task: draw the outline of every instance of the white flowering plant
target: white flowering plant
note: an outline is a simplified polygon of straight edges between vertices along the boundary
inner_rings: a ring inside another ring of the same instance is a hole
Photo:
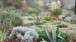
[[[61,12],[60,6],[61,8],[61,4],[60,0],[56,1],[58,2],[54,2],[54,1],[50,3],[49,2],[49,6],[51,9],[51,14],[55,16],[56,16],[60,15],[62,11]]]
[[[61,4],[60,0],[56,1],[58,2],[52,2],[50,5],[51,10],[58,9],[60,9],[61,5]]]

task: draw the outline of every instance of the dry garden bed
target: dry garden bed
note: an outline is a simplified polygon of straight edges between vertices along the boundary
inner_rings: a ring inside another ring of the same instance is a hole
[[[67,42],[74,41],[75,42],[76,38],[75,34],[76,35],[75,31],[76,33],[76,28],[75,30],[76,26],[76,24],[74,23],[76,23],[75,19],[76,19],[74,14],[71,15],[71,14],[64,17],[59,17],[60,13],[61,15],[61,10],[59,9],[53,11],[53,13],[51,13],[51,15],[44,16],[42,19],[43,14],[41,17],[39,13],[40,13],[42,12],[38,9],[30,9],[32,10],[28,10],[27,12],[24,12],[20,10],[12,10],[8,11],[10,10],[6,11],[8,10],[2,10],[4,11],[0,12],[1,28],[0,29],[2,30],[0,34],[0,38],[1,42],[27,42],[25,41],[30,42]]]

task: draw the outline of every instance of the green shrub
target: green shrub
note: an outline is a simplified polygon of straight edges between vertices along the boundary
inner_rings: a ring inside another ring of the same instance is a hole
[[[22,19],[19,17],[15,17],[13,21],[12,19],[12,25],[15,26],[20,26],[22,23]]]
[[[27,12],[23,13],[25,12],[21,12],[21,16],[29,16],[29,14]]]
[[[31,9],[33,10],[28,10],[28,14],[33,14],[38,15],[41,11],[38,9]]]
[[[4,41],[6,37],[6,33],[5,32],[1,32],[0,35],[0,42],[4,42]]]
[[[29,23],[25,25],[30,26],[34,25],[34,23],[33,23]]]
[[[17,9],[13,6],[9,6],[4,9],[6,10],[15,10]]]
[[[51,17],[45,17],[44,20],[49,21],[53,20],[52,19]]]
[[[44,31],[38,31],[38,33],[41,40],[42,38],[45,39],[47,38],[46,32]]]
[[[55,42],[62,42],[60,41],[65,42],[67,42],[65,41],[69,38],[69,34],[61,32],[60,36],[64,39],[59,39]],[[46,40],[47,42],[48,40],[48,38],[45,31],[38,31],[38,33],[41,41],[42,39],[42,38]],[[49,32],[49,33],[52,38],[52,32]]]
[[[36,20],[35,24],[37,25],[41,24],[39,16],[39,13],[42,12],[38,9],[31,9],[33,10],[28,10],[28,14],[35,14],[36,18],[34,19]]]
[[[66,42],[70,35],[66,33],[61,32],[61,36],[65,39],[62,40],[62,42]]]
[[[53,16],[57,16],[61,14],[62,10],[60,9],[53,9],[55,10],[51,11],[51,13]]]
[[[33,18],[28,18],[28,20],[33,20]]]
[[[16,12],[14,11],[8,11],[4,12],[0,12],[0,21],[2,21],[2,25],[0,26],[2,26],[2,30],[6,30],[5,31],[10,28],[14,26],[18,26],[22,24],[22,20],[20,16],[20,14],[16,14]]]

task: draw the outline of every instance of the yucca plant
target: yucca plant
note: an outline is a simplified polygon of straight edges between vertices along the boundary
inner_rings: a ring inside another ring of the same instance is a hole
[[[51,29],[51,31],[52,29],[51,34],[46,30],[46,34],[50,42],[66,42],[66,41],[68,37],[68,36],[65,32],[64,34],[60,31],[59,30],[59,26],[56,27]],[[65,34],[66,34],[66,35],[65,36]]]
[[[57,16],[61,14],[62,10],[60,9],[55,9],[51,11],[51,13],[53,16]]]

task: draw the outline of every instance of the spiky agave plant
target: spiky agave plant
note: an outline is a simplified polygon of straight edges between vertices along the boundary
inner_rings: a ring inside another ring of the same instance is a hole
[[[59,32],[59,27],[54,27],[54,28],[53,27],[51,32],[52,32],[50,36],[50,33],[46,30],[46,34],[47,35],[50,42],[59,42],[58,40],[61,39],[62,40],[63,39],[62,36],[59,35],[62,34]],[[61,42],[61,41],[60,42]]]

